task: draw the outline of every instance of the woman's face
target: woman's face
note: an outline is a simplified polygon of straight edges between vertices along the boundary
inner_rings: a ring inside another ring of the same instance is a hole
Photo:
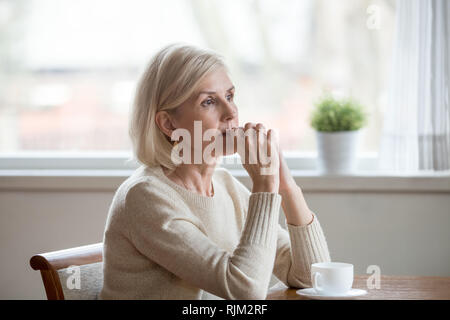
[[[239,123],[237,106],[235,105],[234,98],[235,88],[224,68],[219,68],[208,75],[203,79],[199,85],[198,89],[184,104],[180,105],[175,113],[174,123],[177,128],[183,128],[189,130],[191,137],[191,146],[194,146],[194,125],[194,121],[201,121],[201,131],[202,135],[209,129],[217,129],[223,132],[225,129],[238,127]],[[195,137],[197,139],[201,139],[202,143],[202,152],[213,140],[203,141],[202,137]],[[225,136],[223,136],[223,151],[222,155],[227,155]],[[234,153],[230,151],[228,154]]]

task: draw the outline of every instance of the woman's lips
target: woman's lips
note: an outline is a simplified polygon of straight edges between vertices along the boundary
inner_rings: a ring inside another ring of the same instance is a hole
[[[221,130],[222,132],[222,134],[226,134],[230,132],[234,132],[237,128],[238,130],[238,127],[231,127],[233,128],[228,128]]]

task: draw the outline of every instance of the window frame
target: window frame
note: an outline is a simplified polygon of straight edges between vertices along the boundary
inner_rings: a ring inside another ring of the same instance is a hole
[[[135,169],[140,165],[133,161],[129,161],[131,158],[131,152],[127,151],[107,152],[95,152],[45,151],[43,152],[20,152],[0,153],[0,170],[122,170],[131,170]],[[282,151],[288,165],[291,170],[296,170],[316,172],[317,152]],[[367,171],[377,171],[378,152],[366,152],[358,154],[358,170]],[[225,158],[221,166],[231,170],[241,170],[243,169],[237,154]],[[227,163],[226,159],[232,159],[232,163]]]

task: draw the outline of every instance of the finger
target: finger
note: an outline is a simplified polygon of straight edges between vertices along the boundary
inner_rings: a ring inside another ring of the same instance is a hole
[[[265,133],[266,129],[265,126],[261,123],[257,123],[255,127],[256,129],[256,130],[260,131],[264,131]]]
[[[244,129],[243,127],[239,127],[237,128],[236,128],[233,136],[235,137],[234,143],[235,145],[235,152],[238,152],[244,164],[245,162],[245,148]]]
[[[258,136],[257,132],[254,128],[250,128],[246,133],[248,143],[249,159],[249,164],[258,164]]]
[[[266,165],[270,163],[270,162],[267,151],[267,146],[268,146],[266,133],[266,129],[263,124],[259,123],[256,126],[257,130],[257,134],[258,154],[258,160],[261,164],[262,165]]]
[[[249,122],[247,122],[244,126],[245,131],[251,128],[254,128],[255,127],[255,123]]]
[[[267,133],[267,137],[268,151],[267,150],[268,157],[271,157],[272,155],[272,153],[273,131],[272,129],[269,129]]]
[[[270,160],[270,164],[268,170],[267,168],[267,172],[264,167],[264,172],[267,174],[276,174],[277,171],[278,173],[279,167],[279,162],[278,147],[276,142],[277,138],[277,133],[274,129],[269,129],[267,134],[268,148],[268,156]]]
[[[253,149],[255,149],[256,141],[256,134],[255,123],[249,122],[244,125],[245,134],[244,132],[245,146],[245,160],[244,160],[246,164],[257,164],[257,154],[255,154],[255,150],[256,152],[258,151]]]
[[[276,140],[276,136],[277,137],[276,133],[273,129],[269,129],[269,131],[267,131],[267,154],[270,158],[275,152],[279,152],[278,151]]]

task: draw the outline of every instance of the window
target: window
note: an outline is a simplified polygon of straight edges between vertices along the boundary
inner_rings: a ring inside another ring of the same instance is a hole
[[[236,85],[236,100],[239,110],[241,123],[258,120],[278,130],[282,148],[287,151],[315,152],[315,135],[309,124],[309,114],[315,100],[325,90],[350,94],[365,104],[370,114],[370,124],[365,130],[361,152],[378,152],[385,89],[385,80],[390,61],[395,12],[394,1],[344,0],[287,0],[280,2],[269,0],[238,1],[202,0],[193,1],[181,0],[156,1],[138,0],[117,1],[107,0],[1,0],[0,6],[0,153],[31,151],[110,152],[130,150],[127,129],[127,118],[137,80],[152,54],[167,43],[180,41],[215,49],[225,56]],[[370,27],[368,21],[374,13],[369,8],[376,10],[378,22]]]

